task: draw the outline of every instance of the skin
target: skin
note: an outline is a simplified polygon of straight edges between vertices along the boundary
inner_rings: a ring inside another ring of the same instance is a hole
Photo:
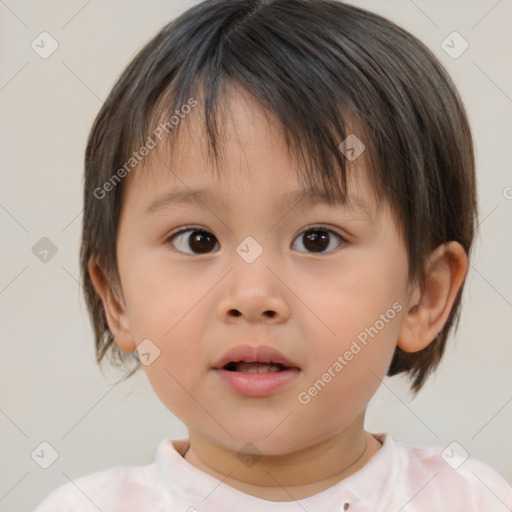
[[[405,244],[386,205],[377,215],[364,164],[364,155],[350,164],[349,195],[357,194],[367,203],[373,217],[340,205],[309,204],[304,200],[285,207],[282,196],[301,188],[295,166],[280,131],[251,98],[235,91],[230,97],[230,115],[223,140],[226,158],[225,174],[217,178],[201,149],[205,147],[199,114],[189,113],[183,134],[174,150],[172,163],[155,159],[153,173],[134,172],[125,193],[117,240],[121,292],[109,285],[101,268],[91,259],[88,270],[106,311],[109,325],[120,348],[131,353],[147,337],[160,349],[160,356],[144,368],[152,388],[167,408],[188,426],[190,446],[184,457],[192,465],[247,494],[274,501],[287,501],[309,497],[335,484],[362,468],[381,449],[379,441],[364,430],[365,408],[387,371],[396,345],[411,353],[427,346],[442,329],[469,266],[463,247],[452,241],[433,250],[428,262],[426,283],[422,291],[407,279],[408,264]],[[301,370],[294,382],[267,399],[239,396],[226,388],[211,367],[229,349],[241,343],[271,345],[298,364]],[[396,302],[403,308],[308,404],[299,403],[298,394],[308,389],[349,347],[358,334],[374,324]],[[177,187],[214,189],[211,203],[173,205],[148,216],[145,211],[156,198]],[[332,231],[326,252],[308,251],[302,236],[307,227],[325,223]],[[208,254],[193,254],[188,242],[196,225],[214,236],[215,245]],[[248,235],[253,237],[264,251],[251,265],[245,262],[235,250]],[[261,458],[249,468],[237,457],[239,453],[257,453]],[[172,244],[169,235],[191,224],[194,228]]]

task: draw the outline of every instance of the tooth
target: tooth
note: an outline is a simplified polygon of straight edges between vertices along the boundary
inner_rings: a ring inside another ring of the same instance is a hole
[[[239,362],[236,366],[235,371],[249,373],[270,373],[279,372],[281,369],[280,365],[271,363],[267,364],[263,363],[255,363]]]

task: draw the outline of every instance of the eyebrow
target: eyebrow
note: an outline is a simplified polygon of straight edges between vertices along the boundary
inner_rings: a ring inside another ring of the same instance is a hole
[[[226,207],[227,203],[224,197],[215,190],[205,188],[196,190],[187,188],[185,189],[177,189],[166,193],[151,203],[145,211],[145,215],[153,215],[162,210],[167,209],[171,209],[175,206],[190,204],[201,206],[212,206],[212,202],[220,205]],[[373,214],[366,202],[361,197],[354,195],[350,196],[350,205],[340,200],[330,200],[324,191],[317,189],[300,189],[281,195],[281,209],[287,209],[304,200],[304,206],[312,206],[316,204],[320,204],[339,205],[356,212],[364,214],[368,218],[373,219]]]

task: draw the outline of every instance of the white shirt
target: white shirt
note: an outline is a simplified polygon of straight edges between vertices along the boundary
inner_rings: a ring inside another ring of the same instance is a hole
[[[116,467],[68,482],[55,490],[38,506],[35,512],[58,512],[69,511],[92,512],[168,512],[172,511],[191,512],[333,512],[399,512],[472,512],[505,512],[512,509],[512,488],[505,480],[486,464],[472,459],[466,459],[458,469],[452,469],[463,461],[452,451],[444,450],[444,456],[451,466],[440,456],[443,449],[438,447],[422,448],[394,442],[389,434],[373,434],[384,444],[364,467],[344,480],[325,490],[308,498],[287,502],[274,502],[257,498],[232,488],[187,462],[182,456],[188,448],[188,438],[162,440],[157,449],[155,464],[137,467]]]

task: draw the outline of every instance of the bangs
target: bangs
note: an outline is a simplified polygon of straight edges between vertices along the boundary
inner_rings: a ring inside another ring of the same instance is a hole
[[[298,178],[303,187],[321,190],[332,204],[351,204],[347,191],[347,168],[364,166],[374,195],[374,208],[377,212],[388,194],[376,193],[385,187],[385,177],[374,155],[371,139],[375,139],[380,127],[375,116],[368,116],[366,111],[377,112],[383,105],[379,93],[369,79],[352,61],[358,58],[356,45],[346,53],[333,51],[340,46],[332,31],[317,31],[311,40],[303,36],[309,32],[305,27],[293,38],[286,23],[280,24],[279,19],[290,16],[285,5],[259,3],[249,10],[236,6],[237,18],[229,19],[230,6],[218,6],[226,10],[227,20],[214,30],[207,20],[194,19],[194,8],[175,20],[158,35],[155,43],[163,48],[153,48],[154,60],[140,76],[145,78],[138,88],[138,103],[133,106],[132,119],[125,140],[131,140],[131,146],[124,151],[129,153],[144,145],[151,138],[156,142],[155,148],[134,172],[150,172],[156,168],[155,162],[170,168],[174,148],[187,125],[198,119],[206,136],[206,152],[210,167],[218,172],[223,168],[223,130],[230,115],[229,105],[235,89],[253,98],[269,121],[278,125],[284,137],[290,156],[297,165]],[[340,148],[349,135],[356,136],[365,146],[365,152],[354,162],[347,158]],[[194,21],[195,36],[186,40],[186,48],[179,44],[183,34],[175,28],[186,23],[184,16]],[[323,39],[326,52],[319,50],[319,37]],[[384,128],[379,138],[387,137]],[[192,98],[196,105],[189,109]]]
[[[272,127],[276,127],[285,141],[289,156],[300,184],[305,189],[318,190],[331,205],[341,204],[353,207],[347,188],[348,177],[346,172],[352,170],[349,180],[354,180],[362,169],[370,170],[368,150],[358,157],[357,166],[346,158],[340,148],[347,135],[356,132],[358,138],[367,140],[361,127],[354,131],[355,123],[351,121],[349,130],[342,115],[336,117],[337,126],[327,129],[324,123],[311,123],[292,105],[285,105],[285,95],[281,98],[259,98],[254,96],[254,92],[239,84],[219,77],[220,86],[213,91],[204,87],[204,82],[200,79],[188,90],[181,90],[180,94],[167,96],[154,110],[149,118],[147,131],[140,134],[135,147],[152,139],[156,142],[154,148],[136,169],[134,173],[161,172],[162,167],[172,172],[174,154],[182,139],[202,141],[197,151],[204,151],[208,168],[220,175],[227,170],[225,150],[226,130],[232,119],[231,104],[239,95],[252,102]],[[381,204],[377,194],[372,194],[372,216],[377,212]],[[340,106],[330,108],[326,104],[326,110],[340,112]],[[290,111],[296,114],[291,120],[287,115]]]

